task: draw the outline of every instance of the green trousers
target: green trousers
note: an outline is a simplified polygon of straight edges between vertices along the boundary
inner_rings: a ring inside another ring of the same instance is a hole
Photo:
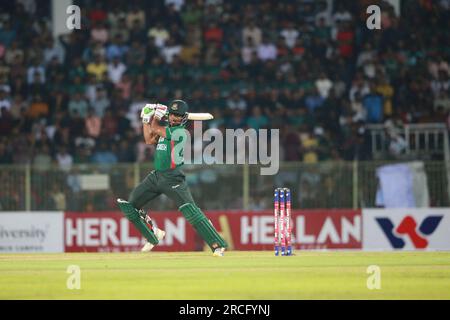
[[[178,169],[166,171],[152,171],[131,193],[128,201],[135,209],[131,210],[141,209],[150,201],[161,194],[164,194],[176,202],[178,208],[182,213],[186,219],[194,228],[210,247],[212,251],[218,248],[226,248],[228,245],[214,227],[211,222],[195,204],[186,182],[184,173]],[[126,208],[122,210],[127,214]]]
[[[178,208],[179,207],[187,203],[195,204],[185,179],[184,173],[178,169],[175,170],[159,171],[154,170],[132,191],[128,200],[135,208],[140,209],[144,207],[149,202],[158,196],[164,194],[176,202]]]

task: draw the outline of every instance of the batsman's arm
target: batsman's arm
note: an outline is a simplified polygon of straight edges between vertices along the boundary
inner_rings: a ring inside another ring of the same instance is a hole
[[[152,132],[161,137],[166,138],[167,138],[166,127],[161,125],[160,126],[159,120],[155,117],[153,117],[150,123],[150,127]]]
[[[156,133],[152,131],[151,126],[149,123],[143,123],[143,131],[144,139],[146,144],[157,144],[158,142],[159,137]]]

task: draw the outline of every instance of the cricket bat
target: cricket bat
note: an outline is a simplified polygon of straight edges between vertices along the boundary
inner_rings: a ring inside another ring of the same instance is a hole
[[[203,121],[208,120],[210,120],[214,118],[212,114],[208,113],[188,113],[188,120],[195,120],[193,121],[199,120]]]
[[[214,118],[212,114],[210,113],[188,113],[188,120],[199,121],[201,121],[210,120]],[[141,118],[145,115],[150,114],[152,113],[156,105],[154,104],[146,104],[144,108],[142,109],[141,114]]]

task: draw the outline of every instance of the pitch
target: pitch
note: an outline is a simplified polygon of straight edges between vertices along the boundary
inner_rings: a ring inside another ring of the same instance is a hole
[[[145,254],[137,253],[82,253],[50,254],[0,254],[0,299],[207,299],[413,299],[450,299],[450,252],[393,252],[389,253],[369,252],[297,252],[293,257],[274,257],[271,251],[234,251],[221,258],[213,258],[209,252],[174,253],[154,252]],[[371,265],[380,266],[381,288],[370,290],[367,286],[367,268]],[[70,276],[67,272],[68,265],[80,266],[80,289],[68,290],[67,281]]]

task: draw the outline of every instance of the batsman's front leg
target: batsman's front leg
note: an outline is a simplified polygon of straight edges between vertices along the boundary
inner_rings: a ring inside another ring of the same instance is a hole
[[[211,222],[199,208],[195,204],[191,203],[184,203],[179,209],[183,214],[186,219],[194,228],[198,233],[204,240],[212,250],[215,256],[223,256],[224,251],[228,246],[226,242],[219,234],[216,230]]]

